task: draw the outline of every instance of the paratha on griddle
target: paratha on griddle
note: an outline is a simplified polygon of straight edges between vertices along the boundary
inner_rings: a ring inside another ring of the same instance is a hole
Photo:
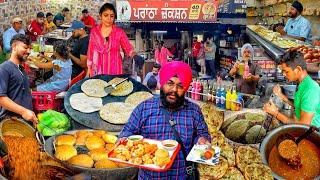
[[[107,94],[104,89],[108,84],[107,82],[99,79],[90,79],[83,82],[83,84],[81,86],[81,90],[87,95],[93,97],[103,97],[107,96]]]
[[[133,91],[133,83],[130,81],[128,80],[122,83],[115,87],[117,88],[110,93],[113,96],[125,96],[129,94]],[[108,82],[108,85],[116,84],[124,79],[125,78],[120,78],[116,77],[118,78],[114,78]]]
[[[112,102],[114,103],[109,103],[101,107],[99,114],[102,119],[110,123],[115,124],[123,124],[127,123],[128,120],[134,108],[135,107],[127,103],[121,102]]]
[[[90,97],[83,93],[77,93],[71,95],[69,100],[70,102],[71,107],[74,109],[84,113],[91,113],[97,111],[99,111],[102,106],[103,106],[102,99],[97,97]]]
[[[130,104],[134,106],[136,106],[140,104],[142,102],[148,99],[153,97],[154,96],[150,93],[145,91],[138,91],[140,92],[136,92],[130,95],[126,98],[125,102]]]

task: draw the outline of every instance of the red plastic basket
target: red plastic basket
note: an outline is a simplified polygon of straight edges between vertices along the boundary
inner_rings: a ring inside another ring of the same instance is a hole
[[[34,111],[38,112],[43,111],[50,109],[57,110],[55,111],[60,111],[63,100],[64,99],[56,99],[56,96],[57,92],[47,92],[33,91],[32,94],[33,103],[33,107]]]

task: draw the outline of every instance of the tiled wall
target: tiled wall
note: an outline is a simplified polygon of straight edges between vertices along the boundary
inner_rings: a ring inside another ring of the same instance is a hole
[[[71,17],[73,18],[81,16],[82,9],[87,8],[92,15],[97,19],[100,6],[106,2],[114,2],[114,0],[4,0],[4,2],[0,1],[0,34],[2,34],[4,30],[11,26],[10,22],[14,17],[18,16],[24,19],[24,29],[31,19],[36,18],[36,13],[40,11],[45,12],[43,13],[51,12],[55,14],[61,11],[64,7],[68,7],[71,11]]]

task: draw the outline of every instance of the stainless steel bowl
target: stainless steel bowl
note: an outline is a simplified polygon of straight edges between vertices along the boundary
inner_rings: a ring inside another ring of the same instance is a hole
[[[268,164],[268,160],[271,149],[272,149],[276,142],[277,137],[285,133],[289,133],[295,136],[299,136],[309,129],[309,126],[303,125],[293,124],[289,124],[291,125],[285,125],[275,129],[269,132],[267,136],[265,137],[260,146],[260,152],[264,164]],[[309,136],[308,140],[312,141],[315,144],[320,148],[320,132],[314,132]],[[273,172],[273,176],[277,179],[279,180],[284,179],[284,178]],[[320,179],[320,175],[315,178],[316,179]]]

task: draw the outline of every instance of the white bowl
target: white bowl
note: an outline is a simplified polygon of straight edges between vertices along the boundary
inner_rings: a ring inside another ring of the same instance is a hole
[[[178,142],[174,140],[166,140],[162,141],[162,144],[163,148],[164,148],[168,150],[175,150],[177,148]]]
[[[128,140],[135,141],[139,141],[143,139],[143,136],[141,135],[132,135],[128,137]]]

